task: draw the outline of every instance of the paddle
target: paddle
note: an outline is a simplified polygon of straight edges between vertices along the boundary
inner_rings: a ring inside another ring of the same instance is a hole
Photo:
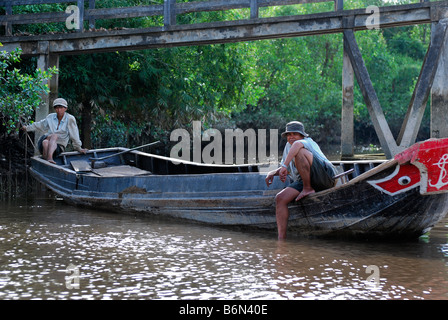
[[[129,152],[135,150],[160,143],[160,141],[155,141],[157,142],[154,142],[137,147],[133,148],[110,155],[104,157],[98,158],[89,158],[92,164],[91,166],[94,167],[94,165],[95,161],[99,161],[103,160],[116,156]]]

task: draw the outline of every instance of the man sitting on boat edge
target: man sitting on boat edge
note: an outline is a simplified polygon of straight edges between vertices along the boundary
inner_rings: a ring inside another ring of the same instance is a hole
[[[38,142],[38,148],[43,158],[51,163],[55,163],[56,162],[52,159],[64,151],[70,139],[74,148],[74,149],[81,153],[86,153],[87,149],[82,148],[82,143],[79,137],[79,132],[75,117],[65,112],[67,111],[68,105],[66,100],[62,98],[58,98],[54,100],[53,105],[55,112],[50,114],[44,119],[27,126],[23,126],[21,130],[28,131],[34,131],[38,130],[44,132]]]
[[[291,121],[286,126],[286,131],[282,133],[282,137],[286,137],[288,142],[285,147],[280,168],[269,172],[266,177],[266,183],[268,187],[271,185],[275,176],[279,175],[282,182],[286,181],[288,174],[293,181],[290,185],[278,193],[275,198],[276,206],[276,215],[279,240],[286,238],[286,233],[289,214],[288,204],[294,199],[297,201],[313,193],[333,187],[336,184],[333,178],[336,174],[336,170],[323,153],[317,143],[306,134],[303,124],[298,121]]]

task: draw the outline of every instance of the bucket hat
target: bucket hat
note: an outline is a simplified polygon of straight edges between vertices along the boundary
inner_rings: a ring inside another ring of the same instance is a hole
[[[297,121],[291,121],[293,122],[289,122],[286,126],[286,131],[282,133],[282,137],[285,137],[287,133],[293,132],[302,134],[304,137],[308,137],[309,135],[305,132],[304,127],[304,126],[301,122]]]
[[[62,98],[58,98],[54,100],[53,104],[53,108],[55,108],[57,106],[61,106],[67,108],[68,108],[68,105],[66,100]]]

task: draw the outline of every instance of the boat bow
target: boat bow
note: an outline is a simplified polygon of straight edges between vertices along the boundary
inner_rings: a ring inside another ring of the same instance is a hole
[[[398,154],[394,158],[398,164],[396,169],[393,173],[383,179],[367,181],[374,187],[390,195],[395,195],[420,186],[420,194],[424,195],[442,193],[448,192],[448,138],[444,139],[432,139],[417,143],[411,147]]]

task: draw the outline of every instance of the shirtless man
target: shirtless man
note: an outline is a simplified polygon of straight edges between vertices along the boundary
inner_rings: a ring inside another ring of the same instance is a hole
[[[268,173],[266,177],[266,183],[268,187],[273,183],[274,176],[280,176],[281,181],[284,183],[289,175],[293,182],[287,187],[278,193],[275,198],[276,204],[276,215],[279,239],[285,239],[289,214],[288,204],[294,199],[297,201],[313,193],[333,187],[335,183],[333,177],[336,173],[335,168],[322,152],[319,146],[305,133],[303,123],[296,121],[292,121],[286,125],[286,130],[281,137],[286,137],[288,142],[285,147],[281,164],[279,168]]]
[[[87,150],[82,148],[82,144],[79,137],[79,132],[75,117],[65,112],[68,107],[66,99],[58,98],[53,103],[53,105],[55,112],[50,114],[44,119],[27,126],[23,126],[21,130],[28,131],[34,131],[38,130],[46,133],[38,140],[38,148],[43,158],[51,163],[55,163],[54,158],[64,151],[70,139],[75,150],[85,154]]]

